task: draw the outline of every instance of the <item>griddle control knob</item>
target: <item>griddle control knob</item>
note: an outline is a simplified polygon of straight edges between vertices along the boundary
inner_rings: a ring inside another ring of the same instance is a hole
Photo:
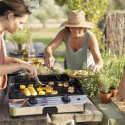
[[[80,98],[77,98],[78,101],[80,101]]]
[[[61,98],[63,102],[68,103],[72,100],[68,97],[70,96],[65,95]]]
[[[29,104],[33,105],[37,104],[37,102],[36,98],[31,98],[28,100]]]

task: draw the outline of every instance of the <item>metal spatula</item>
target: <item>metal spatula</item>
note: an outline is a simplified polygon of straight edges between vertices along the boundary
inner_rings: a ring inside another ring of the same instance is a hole
[[[37,85],[43,85],[40,81],[38,77],[38,76],[35,78]]]

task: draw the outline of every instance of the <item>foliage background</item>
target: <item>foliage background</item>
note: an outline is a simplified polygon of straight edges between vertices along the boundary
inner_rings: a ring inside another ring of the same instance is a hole
[[[58,19],[62,17],[68,17],[66,16],[70,10],[76,9],[80,10],[82,9],[85,13],[87,22],[88,21],[90,21],[94,23],[95,24],[95,28],[93,29],[92,30],[96,36],[100,44],[100,47],[103,48],[103,46],[101,46],[101,40],[103,37],[103,29],[99,29],[97,26],[98,22],[99,21],[103,19],[103,15],[106,11],[110,11],[118,9],[119,10],[124,10],[125,3],[124,0],[54,0],[40,0],[40,6],[36,12],[30,16],[30,20],[29,21],[31,22],[37,18],[41,23],[45,24],[48,19],[53,18]],[[110,86],[116,82],[119,83],[120,80],[123,72],[124,61],[124,57],[117,57],[114,53],[108,52],[103,51],[102,56],[102,57],[104,61],[104,66],[102,70],[101,69],[100,74],[109,81],[109,80],[114,82],[110,82]],[[43,28],[31,28],[30,30],[33,40],[33,42],[43,42],[46,47],[61,29],[59,28],[47,28],[44,24]],[[88,96],[94,96],[98,95],[99,90],[98,87],[99,80],[96,78],[94,79],[90,79],[89,81],[85,80],[80,80],[83,84],[85,90]],[[58,62],[63,62],[65,54],[65,48],[63,43],[54,53],[54,56]],[[7,34],[7,39],[12,39],[10,36],[10,35]],[[115,85],[118,86],[118,85],[119,84]]]

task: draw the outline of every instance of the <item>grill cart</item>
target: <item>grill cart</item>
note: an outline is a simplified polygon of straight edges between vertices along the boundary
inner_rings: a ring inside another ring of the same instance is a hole
[[[41,86],[37,85],[35,80],[33,79],[28,79],[28,77],[26,76],[11,76],[9,79],[9,84],[8,93],[9,101],[10,115],[13,116],[21,116],[39,114],[51,113],[78,112],[83,112],[85,109],[85,105],[87,102],[87,97],[82,87],[82,85],[77,79],[73,78],[70,79],[68,75],[64,74],[60,74],[61,77],[59,81],[55,75],[39,75],[39,80],[44,84]],[[21,88],[20,90],[20,85],[24,85],[27,88],[32,85],[34,89],[35,89],[37,93],[37,95],[25,95],[23,90]],[[43,89],[42,90],[46,93],[43,95],[39,94],[38,89],[39,91],[38,87]],[[62,84],[66,83],[67,81],[68,85],[67,87],[61,86],[58,84]],[[52,92],[49,92],[48,94],[47,90],[49,86],[51,88]],[[75,91],[69,91],[69,89],[73,89]],[[49,85],[50,83],[50,82],[54,84],[50,86]],[[51,93],[54,91],[56,91],[56,93]]]

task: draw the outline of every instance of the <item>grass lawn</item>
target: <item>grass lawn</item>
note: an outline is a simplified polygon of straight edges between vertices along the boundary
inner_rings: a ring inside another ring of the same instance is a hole
[[[61,29],[62,28],[38,28],[36,29],[31,29],[31,33],[33,40],[33,42],[41,42],[46,46],[54,39],[57,34]],[[53,54],[55,58],[58,62],[63,62],[65,55],[65,46],[63,42],[55,51]],[[8,40],[11,40],[11,36],[8,32],[6,36]]]
[[[47,28],[43,29],[32,29],[31,34],[32,32],[33,42],[41,42],[46,46],[54,39],[57,34],[61,29],[62,28]],[[53,54],[57,61],[59,62],[63,62],[65,55],[65,46],[63,42],[55,51]]]

